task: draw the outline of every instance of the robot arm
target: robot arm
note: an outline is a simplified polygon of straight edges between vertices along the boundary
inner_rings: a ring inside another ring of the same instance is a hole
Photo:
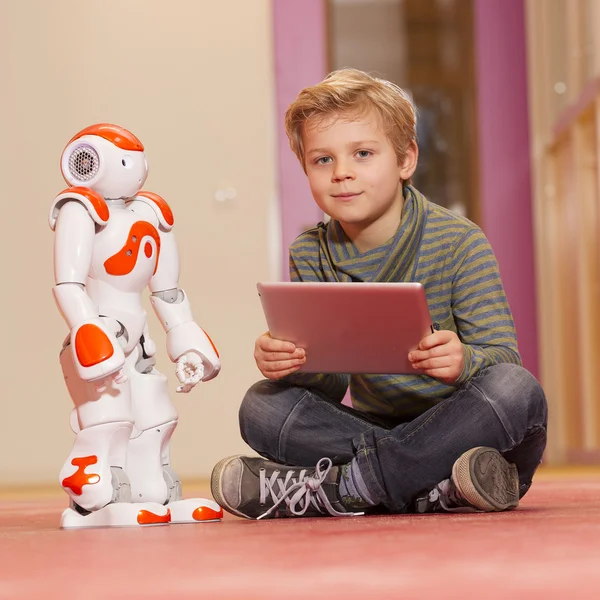
[[[171,360],[177,363],[177,376],[182,384],[177,391],[187,392],[199,381],[207,381],[217,376],[221,367],[218,353],[210,338],[194,320],[189,300],[184,291],[178,288],[179,270],[179,253],[175,237],[171,229],[173,225],[173,216],[166,202],[157,195],[141,191],[133,200],[130,205],[133,210],[144,215],[147,220],[153,219],[159,231],[161,246],[159,263],[156,271],[149,283],[151,294],[150,301],[157,316],[167,334],[167,352]]]
[[[99,317],[97,308],[85,291],[85,285],[90,267],[95,233],[95,223],[87,207],[76,198],[71,201],[63,201],[57,213],[55,208],[51,223],[55,231],[54,264],[56,285],[52,290],[59,309],[70,330],[72,356],[77,374],[82,380],[89,381],[101,380],[120,371],[124,363],[124,354],[115,336],[105,325]]]
[[[199,380],[207,381],[217,376],[221,367],[218,353],[211,339],[197,324],[194,320],[189,300],[183,290],[175,288],[166,290],[154,291],[150,299],[156,313],[167,334],[167,352],[173,362],[178,362],[178,377],[182,383],[186,383],[182,377],[188,367],[185,363],[195,362],[189,355],[193,353],[198,354],[201,360],[203,373]]]

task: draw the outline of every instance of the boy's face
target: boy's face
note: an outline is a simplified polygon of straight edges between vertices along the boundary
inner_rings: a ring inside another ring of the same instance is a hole
[[[377,114],[371,111],[353,118],[337,115],[323,120],[306,122],[303,131],[303,144],[305,152],[305,164],[311,190],[317,205],[328,215],[339,222],[351,238],[376,222],[392,237],[399,224],[402,205],[402,180],[411,177],[415,165],[399,164],[394,149],[382,128]]]

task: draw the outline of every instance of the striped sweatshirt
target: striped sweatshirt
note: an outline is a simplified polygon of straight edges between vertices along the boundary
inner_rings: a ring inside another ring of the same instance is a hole
[[[521,364],[513,320],[500,277],[497,262],[487,239],[479,227],[467,219],[429,201],[412,186],[407,186],[400,225],[395,236],[384,245],[361,254],[346,235],[338,222],[332,220],[300,235],[290,247],[290,277],[292,281],[399,282],[420,282],[424,286],[432,319],[440,328],[456,332],[463,345],[465,364],[462,374],[454,384],[449,385],[425,375],[362,375],[293,373],[283,379],[293,384],[318,389],[334,399],[341,400],[350,386],[352,402],[356,409],[376,415],[412,419],[447,397],[484,367],[503,362]]]

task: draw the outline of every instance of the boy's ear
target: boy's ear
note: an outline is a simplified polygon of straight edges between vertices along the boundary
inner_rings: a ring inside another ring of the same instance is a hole
[[[407,180],[411,178],[415,171],[417,166],[418,158],[418,147],[415,140],[411,140],[407,148],[406,153],[404,159],[400,165],[400,173],[402,180]]]

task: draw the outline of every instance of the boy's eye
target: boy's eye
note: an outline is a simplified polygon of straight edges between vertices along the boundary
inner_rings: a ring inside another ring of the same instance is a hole
[[[315,162],[316,162],[316,164],[327,164],[332,160],[331,157],[326,156],[318,158]]]
[[[367,158],[372,154],[370,151],[366,150],[359,150],[357,153],[358,157],[361,158]]]

